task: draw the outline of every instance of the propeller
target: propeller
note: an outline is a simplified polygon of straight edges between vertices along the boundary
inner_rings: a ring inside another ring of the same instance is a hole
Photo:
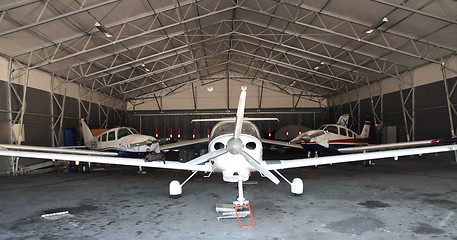
[[[310,134],[306,132],[302,134],[297,136],[297,137],[290,141],[290,143],[297,143],[301,141],[308,142],[309,142],[314,138],[316,138],[320,136],[325,134],[325,131],[323,130],[315,130],[315,132]]]
[[[128,147],[136,147],[146,145],[150,146],[155,143],[162,143],[166,142],[170,140],[170,138],[161,138],[163,139],[158,139],[152,140],[154,139],[148,139],[148,140],[136,143],[133,143],[126,146]]]
[[[244,86],[240,95],[236,117],[235,127],[233,136],[228,142],[225,148],[210,152],[193,160],[188,162],[188,164],[201,164],[206,162],[213,158],[220,156],[224,154],[229,153],[235,155],[241,154],[248,163],[262,174],[271,180],[274,184],[279,184],[279,179],[268,170],[263,167],[259,162],[243,150],[244,145],[240,138],[242,130],[243,125],[245,105],[246,99],[246,89]]]

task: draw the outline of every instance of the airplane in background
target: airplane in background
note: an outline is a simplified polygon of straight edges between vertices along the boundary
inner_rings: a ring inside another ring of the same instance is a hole
[[[336,124],[325,124],[321,126],[316,130],[310,130],[302,133],[288,142],[273,140],[264,140],[265,143],[277,145],[285,147],[289,147],[306,150],[309,156],[313,153],[318,157],[318,153],[323,154],[332,154],[341,153],[339,149],[346,148],[353,148],[368,145],[368,139],[371,125],[369,121],[365,121],[364,126],[360,134],[358,134],[348,128],[349,114],[342,114],[339,118]]]
[[[325,124],[321,126],[316,130],[311,130],[303,133],[298,136],[290,141],[290,143],[300,143],[304,150],[310,153],[340,153],[340,149],[344,148],[361,146],[368,145],[368,139],[371,125],[370,121],[365,121],[364,126],[360,134],[356,133],[347,127],[342,125],[336,124]]]
[[[81,119],[81,124],[85,146],[89,149],[98,151],[113,152],[117,153],[118,156],[125,157],[142,157],[153,152],[157,154],[160,154],[159,140],[152,136],[139,134],[134,128],[124,127],[119,127],[107,130],[106,132],[94,137],[91,132],[90,129],[83,119]]]
[[[417,155],[457,150],[457,145],[447,144],[429,147],[414,148],[376,152],[352,154],[289,160],[263,160],[262,147],[262,140],[258,129],[255,124],[244,119],[244,115],[246,96],[246,87],[242,87],[236,115],[236,119],[227,119],[218,123],[213,127],[208,146],[208,153],[185,163],[174,161],[158,161],[148,162],[143,159],[100,156],[92,156],[49,152],[45,150],[41,151],[18,147],[9,149],[9,145],[0,145],[0,155],[7,156],[67,160],[81,162],[89,162],[170,169],[185,170],[194,172],[188,178],[181,183],[175,179],[169,183],[169,193],[171,197],[179,197],[182,193],[182,187],[198,172],[206,172],[210,175],[214,172],[220,172],[225,182],[238,182],[238,196],[233,206],[247,207],[249,203],[244,196],[243,183],[248,180],[252,172],[258,172],[264,177],[269,178],[275,185],[280,183],[278,176],[286,181],[291,187],[291,192],[296,195],[301,195],[303,191],[303,180],[295,177],[291,182],[278,171],[284,169],[367,160],[413,155]],[[185,144],[194,144],[191,139]]]

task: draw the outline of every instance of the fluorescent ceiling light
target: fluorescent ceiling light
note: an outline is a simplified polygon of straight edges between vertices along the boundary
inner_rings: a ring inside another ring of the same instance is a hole
[[[383,19],[365,31],[365,33],[370,34],[372,33],[379,28],[379,27],[388,22],[388,18],[387,17],[383,17]]]
[[[102,23],[96,22],[94,26],[107,37],[109,38],[114,36],[109,32],[105,26],[104,26],[100,24]]]

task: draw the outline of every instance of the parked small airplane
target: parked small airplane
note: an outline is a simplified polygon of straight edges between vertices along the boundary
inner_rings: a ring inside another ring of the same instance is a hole
[[[244,115],[246,95],[246,88],[242,88],[235,120],[227,119],[214,126],[209,140],[208,153],[194,159],[186,163],[174,161],[158,161],[148,162],[143,159],[100,156],[89,156],[81,154],[59,153],[48,151],[49,147],[38,151],[39,147],[35,147],[31,150],[23,146],[0,145],[0,155],[9,156],[34,158],[67,160],[81,162],[90,162],[171,169],[188,170],[193,172],[183,183],[173,180],[169,186],[169,192],[171,197],[179,197],[182,193],[182,186],[199,171],[210,173],[221,172],[224,181],[238,183],[238,198],[234,203],[239,206],[245,206],[248,202],[243,195],[243,182],[249,179],[251,172],[259,172],[262,176],[266,177],[276,184],[280,182],[277,175],[291,185],[291,193],[298,195],[303,194],[303,182],[300,178],[296,178],[291,181],[287,180],[278,170],[283,169],[366,160],[413,155],[417,155],[457,150],[457,145],[440,145],[436,146],[354,154],[331,156],[316,158],[307,158],[291,160],[270,160],[266,161],[262,159],[262,142],[258,128],[252,122],[244,120]],[[188,140],[186,144],[193,144],[193,140]]]
[[[343,148],[361,146],[368,145],[368,138],[371,124],[370,121],[365,121],[364,126],[360,134],[356,133],[347,127],[342,125],[336,124],[325,124],[321,126],[316,130],[311,130],[303,133],[290,141],[290,143],[300,143],[304,150],[309,152],[332,153],[339,153],[339,149]]]
[[[106,132],[94,137],[91,132],[90,129],[83,119],[81,119],[81,124],[85,146],[89,149],[93,150],[109,152],[115,152],[118,156],[125,157],[143,157],[147,154],[153,153],[160,153],[159,141],[155,138],[151,136],[139,134],[134,128],[123,127],[119,127],[107,130]]]
[[[366,121],[360,134],[356,133],[347,127],[349,116],[348,114],[343,114],[338,120],[336,124],[325,124],[321,126],[316,130],[310,130],[300,134],[289,142],[269,140],[263,142],[286,147],[291,147],[305,150],[310,156],[312,152],[317,156],[318,153],[327,153],[331,154],[340,153],[342,148],[353,148],[368,145],[368,139],[370,128],[370,122]]]

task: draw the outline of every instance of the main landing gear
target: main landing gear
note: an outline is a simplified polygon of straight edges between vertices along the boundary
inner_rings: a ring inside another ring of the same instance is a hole
[[[180,182],[176,180],[171,181],[169,185],[169,194],[171,198],[175,198],[175,199],[180,197],[182,193],[182,186],[188,182],[198,171],[194,171],[182,184],[178,183]]]
[[[229,218],[237,218],[239,226],[243,228],[249,228],[254,226],[255,224],[254,218],[251,209],[249,201],[245,199],[243,189],[243,182],[240,177],[238,181],[238,195],[237,200],[233,202],[233,206],[228,205],[220,208],[216,207],[216,212],[223,212],[223,214],[220,218],[219,216],[218,219]],[[179,198],[182,193],[182,189],[183,185],[187,183],[198,171],[194,171],[182,184],[176,180],[171,181],[169,185],[169,194],[171,198]],[[303,194],[303,183],[302,179],[298,178],[294,178],[291,182],[276,170],[275,171],[276,173],[288,183],[289,183],[291,187],[291,191],[295,196],[299,196]],[[250,225],[243,225],[240,218],[250,216],[251,221]]]

